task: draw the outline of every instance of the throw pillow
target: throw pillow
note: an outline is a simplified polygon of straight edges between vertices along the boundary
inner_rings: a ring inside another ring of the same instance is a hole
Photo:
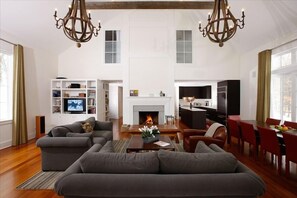
[[[156,152],[140,153],[102,153],[86,152],[80,159],[80,165],[83,173],[99,173],[122,174],[155,174],[159,172],[159,161]]]
[[[95,121],[96,123],[95,117],[91,117],[87,119],[83,122],[86,123],[90,123],[90,124],[94,130],[95,126]]]
[[[195,153],[175,152],[162,150],[158,150],[158,157],[160,161],[160,167],[161,173],[170,174],[190,174],[213,173],[234,173],[236,169],[237,165],[237,160],[234,155],[230,153],[224,152],[226,153]]]
[[[213,153],[216,152],[209,147],[202,141],[199,141],[196,146],[195,151],[195,153]]]
[[[84,132],[88,133],[93,131],[93,126],[88,122],[84,122],[86,123],[82,124],[82,129],[83,127]]]

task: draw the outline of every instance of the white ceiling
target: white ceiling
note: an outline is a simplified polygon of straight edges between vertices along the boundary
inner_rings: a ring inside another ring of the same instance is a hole
[[[0,0],[0,27],[1,31],[5,32],[35,47],[47,50],[51,52],[59,54],[71,46],[73,46],[73,42],[66,38],[62,31],[56,29],[53,15],[55,7],[59,9],[58,16],[62,17],[62,15],[66,13],[71,0]],[[297,0],[228,0],[231,6],[231,10],[238,19],[241,15],[241,8],[245,8],[246,18],[246,27],[242,30],[238,30],[235,36],[229,41],[236,51],[243,52],[253,49],[268,42],[297,33]],[[200,21],[206,21],[207,15],[211,10],[191,10],[194,20]],[[97,11],[92,11],[94,20]],[[113,9],[112,12],[120,12]]]

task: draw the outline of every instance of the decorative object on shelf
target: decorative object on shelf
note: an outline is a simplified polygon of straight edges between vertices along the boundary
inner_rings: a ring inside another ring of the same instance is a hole
[[[154,125],[155,126],[148,127],[150,126],[144,126],[143,128],[139,128],[139,130],[141,133],[142,138],[144,143],[151,143],[159,140],[160,131],[159,131],[158,127]]]
[[[130,90],[130,96],[138,96],[138,90]]]
[[[56,22],[56,28],[59,29],[63,26],[63,30],[66,36],[70,39],[76,42],[77,42],[77,48],[81,47],[81,43],[86,42],[87,42],[91,39],[93,35],[97,38],[99,32],[101,28],[100,20],[97,28],[92,24],[91,20],[91,16],[90,11],[87,15],[86,5],[85,7],[85,0],[73,0],[71,6],[69,6],[69,10],[67,14],[64,18],[58,18],[57,15],[57,9],[55,9],[54,17]]]
[[[203,36],[204,37],[208,36],[208,37],[212,42],[219,43],[220,48],[221,47],[225,44],[222,43],[225,42],[230,39],[234,36],[236,32],[238,27],[242,30],[246,22],[244,22],[245,16],[244,9],[242,9],[242,15],[241,19],[236,19],[233,15],[230,10],[230,7],[228,3],[228,0],[215,0],[212,16],[209,12],[208,17],[208,24],[202,29],[201,25],[201,21],[199,21],[199,29]]]

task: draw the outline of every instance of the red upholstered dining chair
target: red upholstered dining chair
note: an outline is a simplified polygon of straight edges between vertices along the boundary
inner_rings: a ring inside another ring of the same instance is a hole
[[[285,125],[292,128],[297,129],[297,123],[295,122],[285,121],[284,124]]]
[[[251,144],[252,146],[253,144],[254,156],[256,157],[258,153],[259,139],[256,135],[253,125],[253,124],[248,123],[246,122],[240,121],[241,134],[242,140],[242,151],[244,151],[244,142],[248,142],[249,144],[249,149]]]
[[[270,125],[279,125],[281,120],[271,118],[267,118],[265,122]]]
[[[283,136],[286,148],[286,176],[289,177],[290,175],[290,161],[297,163],[297,156],[296,152],[297,148],[297,135],[291,134],[287,132],[283,132]]]
[[[276,155],[278,158],[278,173],[281,174],[282,164],[282,155],[285,155],[285,146],[281,144],[280,143],[277,136],[276,132],[273,130],[268,128],[258,127],[257,126],[260,137],[260,141],[261,147],[260,145],[261,150],[261,154],[264,159],[266,158],[266,152],[270,152],[271,154],[271,159],[273,163],[273,155]]]
[[[231,143],[231,137],[233,137],[237,138],[238,147],[240,148],[241,134],[240,129],[238,123],[238,121],[230,118],[230,116],[227,120],[228,136],[229,134],[230,140],[230,145]]]
[[[226,141],[227,136],[226,131],[227,131],[225,126],[221,124],[217,123],[213,123],[207,130],[191,129],[184,129],[183,132],[183,142],[184,150],[187,152],[194,152],[198,141],[204,141],[206,145],[215,144],[216,144],[222,148],[223,148]]]

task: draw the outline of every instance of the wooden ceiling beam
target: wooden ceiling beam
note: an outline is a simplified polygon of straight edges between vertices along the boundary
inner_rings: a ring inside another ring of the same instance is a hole
[[[86,8],[91,10],[92,9],[213,9],[214,3],[213,1],[160,1],[110,1],[108,2],[86,2]]]

